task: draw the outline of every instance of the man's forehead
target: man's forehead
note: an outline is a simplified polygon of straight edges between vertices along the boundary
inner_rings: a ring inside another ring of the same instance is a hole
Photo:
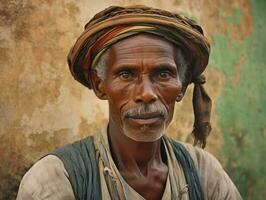
[[[110,64],[134,66],[134,65],[142,63],[142,64],[171,65],[175,65],[174,57],[176,49],[174,45],[160,37],[147,34],[140,34],[135,36],[130,37],[118,42],[110,47],[109,52]]]
[[[123,49],[127,49],[131,48],[133,49],[147,47],[160,47],[165,48],[174,49],[174,44],[166,40],[160,36],[153,35],[151,34],[142,33],[129,37],[122,39],[124,40],[119,41],[110,47],[110,49],[115,48]]]

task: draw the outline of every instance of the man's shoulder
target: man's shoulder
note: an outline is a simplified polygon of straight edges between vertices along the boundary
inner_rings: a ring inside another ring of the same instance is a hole
[[[63,162],[65,167],[68,172],[71,172],[79,174],[85,173],[92,167],[94,169],[97,161],[95,148],[94,143],[94,138],[95,137],[91,136],[85,138],[66,145],[57,149],[50,153],[51,155],[55,155],[56,156]]]
[[[207,162],[214,162],[216,165],[221,166],[218,160],[211,154],[203,149],[193,145],[189,143],[179,141],[172,139],[170,139],[171,142],[176,145],[183,147],[182,149],[184,149],[183,151],[187,152],[187,153],[192,159],[194,164],[197,169],[198,170],[201,165]]]
[[[73,183],[74,184],[82,180],[78,179],[88,174],[88,172],[93,175],[97,176],[97,164],[95,155],[95,151],[93,141],[94,140],[92,136],[87,137],[65,145],[56,149],[36,162],[28,171],[24,176],[21,181],[18,194],[17,199],[42,199],[46,196],[51,195],[51,199],[74,199]]]
[[[88,136],[87,138],[81,139],[65,145],[56,149],[36,162],[27,172],[23,177],[21,181],[17,197],[17,199],[43,199],[44,197],[48,197],[51,199],[75,199],[72,187],[68,170],[70,167],[68,164],[70,163],[76,166],[78,163],[81,156],[76,156],[82,154],[82,149],[86,149],[86,146],[90,146],[92,138]]]
[[[177,142],[180,144],[184,147],[189,154],[192,159],[195,166],[198,172],[199,176],[202,182],[203,181],[208,180],[209,177],[207,176],[214,175],[218,175],[220,176],[225,174],[225,172],[222,166],[216,157],[215,157],[210,153],[203,149],[188,143],[182,142]]]
[[[242,199],[237,189],[225,171],[220,163],[213,155],[206,151],[196,146],[187,143],[181,142],[177,142],[185,148],[191,157],[197,170],[205,198],[208,199]]]
[[[52,199],[65,199],[63,198],[73,199],[74,196],[71,187],[71,185],[68,179],[68,175],[65,169],[62,161],[57,157],[53,155],[49,155],[44,157],[35,163],[24,176],[20,184],[19,190],[18,194],[17,199],[38,199],[51,196]]]
[[[52,152],[49,154],[59,154],[64,153],[68,154],[79,153],[83,152],[84,150],[90,148],[94,148],[94,143],[93,145],[94,137],[95,136],[88,136],[88,137],[81,139],[75,141],[64,145],[56,149]]]
[[[177,142],[179,143],[185,148],[190,155],[195,164],[196,168],[198,168],[205,164],[212,163],[213,165],[217,165],[217,167],[222,168],[221,164],[220,163],[217,159],[216,157],[215,157],[210,153],[203,149],[193,145],[189,143],[181,142]]]

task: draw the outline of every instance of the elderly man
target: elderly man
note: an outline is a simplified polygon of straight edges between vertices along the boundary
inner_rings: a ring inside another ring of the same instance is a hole
[[[93,90],[99,99],[107,100],[109,104],[109,124],[99,133],[82,140],[58,149],[40,160],[27,172],[21,183],[17,199],[132,199],[136,200],[147,199],[153,200],[160,199],[241,199],[238,191],[217,160],[208,153],[197,147],[167,138],[164,134],[167,127],[172,120],[175,104],[181,100],[189,84],[194,82],[193,104],[195,116],[194,130],[195,144],[204,148],[207,137],[211,129],[209,121],[210,117],[211,101],[202,85],[205,81],[201,74],[204,70],[208,62],[210,48],[207,40],[204,36],[201,27],[191,20],[166,11],[140,6],[132,7],[111,7],[99,13],[85,26],[85,30],[76,42],[69,54],[68,60],[70,69],[74,78],[87,87]]]

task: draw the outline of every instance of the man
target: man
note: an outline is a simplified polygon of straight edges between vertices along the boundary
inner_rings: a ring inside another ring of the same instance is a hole
[[[193,133],[195,137],[195,144],[205,148],[206,139],[211,129],[210,124],[210,117],[211,101],[202,85],[205,81],[201,74],[204,70],[208,62],[210,47],[201,28],[193,21],[168,12],[141,6],[133,7],[111,7],[97,14],[85,27],[84,31],[70,51],[68,59],[70,69],[75,79],[87,87],[93,90],[99,99],[107,100],[109,104],[109,123],[100,133],[59,149],[38,161],[26,174],[21,183],[17,199],[152,199],[241,199],[240,195],[232,182],[216,159],[201,149],[188,144],[176,142],[168,138],[164,134],[167,127],[172,120],[175,103],[180,101],[185,93],[187,87],[192,81],[195,85],[193,96],[193,104],[195,115],[195,120]]]

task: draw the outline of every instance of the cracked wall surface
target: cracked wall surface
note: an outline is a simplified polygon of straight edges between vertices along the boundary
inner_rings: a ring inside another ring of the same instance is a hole
[[[110,5],[122,5],[143,4],[180,13],[193,18],[203,26],[206,35],[212,43],[211,55],[208,70],[206,71],[207,81],[206,88],[213,100],[213,109],[212,118],[213,130],[208,142],[207,150],[216,155],[236,184],[245,199],[262,199],[266,196],[265,189],[265,167],[263,163],[263,156],[266,152],[265,138],[266,134],[266,96],[264,90],[266,86],[265,75],[265,52],[266,42],[264,38],[266,33],[264,24],[265,18],[266,2],[258,0],[237,0],[233,2],[218,0],[171,0],[167,1],[157,0],[153,1],[149,0],[112,0],[90,1],[82,0],[78,1],[70,0],[39,0],[35,1],[25,0],[18,1],[12,0],[0,0],[0,143],[0,199],[14,199],[22,176],[30,166],[42,156],[56,148],[94,133],[107,122],[108,114],[107,102],[98,100],[93,93],[74,80],[69,72],[66,60],[67,53],[86,23],[94,14]],[[193,124],[193,115],[191,102],[192,86],[190,86],[184,99],[176,107],[173,121],[168,129],[167,135],[183,141],[192,142],[190,134]]]

